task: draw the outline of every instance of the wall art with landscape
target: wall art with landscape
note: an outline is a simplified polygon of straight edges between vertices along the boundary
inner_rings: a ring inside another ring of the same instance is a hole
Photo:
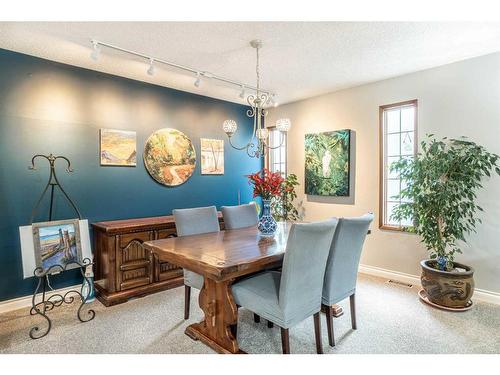
[[[178,130],[169,128],[165,128],[156,131],[147,140],[144,153],[144,161],[149,174],[158,182],[167,186],[176,186],[182,184],[190,178],[194,171],[196,163],[196,152],[190,139],[182,132]]]
[[[224,141],[216,139],[210,139],[200,138],[201,158],[201,174],[224,174]]]

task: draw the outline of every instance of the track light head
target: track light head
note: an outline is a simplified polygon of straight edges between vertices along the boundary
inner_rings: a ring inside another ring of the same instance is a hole
[[[242,84],[241,89],[242,89],[240,94],[239,95],[240,98],[243,99],[244,99],[246,92],[244,84],[243,86]]]
[[[194,86],[198,88],[200,86],[201,80],[201,76],[199,71],[198,73],[197,71],[196,76],[197,77],[194,83]]]
[[[93,50],[91,54],[91,58],[95,61],[97,61],[99,58],[100,54],[100,50],[99,43],[96,41],[92,40],[93,48]]]
[[[155,72],[154,60],[152,59],[150,59],[149,67],[147,71],[147,74],[151,76],[153,76]]]

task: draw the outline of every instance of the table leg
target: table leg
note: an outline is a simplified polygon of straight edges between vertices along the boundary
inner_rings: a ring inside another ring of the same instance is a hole
[[[193,324],[187,327],[185,333],[193,339],[201,341],[219,353],[243,353],[239,348],[237,341],[235,327],[237,323],[238,311],[231,292],[231,286],[232,280],[220,281],[205,278],[204,286],[200,292],[199,299],[199,304],[205,315],[204,320],[199,323]]]

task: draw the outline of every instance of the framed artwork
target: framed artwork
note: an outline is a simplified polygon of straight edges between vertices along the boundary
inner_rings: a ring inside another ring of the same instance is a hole
[[[305,134],[305,193],[309,195],[332,196],[349,196],[350,154],[350,148],[351,130],[340,130],[315,134]]]
[[[55,265],[60,265],[65,268],[68,262],[75,261],[82,262],[82,256],[79,221],[78,219],[65,220],[36,223],[32,224],[34,249],[35,251],[35,263],[37,267],[42,267],[44,271]],[[68,265],[67,269],[75,268],[79,265]],[[60,269],[56,268],[53,273],[60,272]]]
[[[216,139],[210,139],[200,138],[201,148],[201,174],[221,175],[224,174],[224,141]]]
[[[134,131],[119,130],[113,129],[100,129],[100,164],[103,166],[125,166],[136,167],[136,132]]]
[[[192,175],[194,171],[196,163],[196,152],[191,141],[185,134],[178,130],[170,128],[163,128],[153,133],[146,142],[144,152],[144,163],[149,174],[159,183],[168,186],[177,186],[182,184],[188,180]]]

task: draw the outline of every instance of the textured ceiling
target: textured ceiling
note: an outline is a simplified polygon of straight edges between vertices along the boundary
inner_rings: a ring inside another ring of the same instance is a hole
[[[261,39],[264,44],[261,54],[261,70],[262,86],[277,93],[279,102],[284,103],[425,69],[477,56],[500,51],[500,23],[325,22],[80,22],[76,23],[24,22],[0,22],[0,47],[60,62],[230,101],[241,102],[238,89],[206,79],[199,88],[193,87],[194,77],[171,68],[158,67],[154,76],[146,75],[147,64],[139,59],[105,49],[97,62],[90,58],[92,38],[159,58],[255,85],[255,52],[248,44],[251,39]]]

